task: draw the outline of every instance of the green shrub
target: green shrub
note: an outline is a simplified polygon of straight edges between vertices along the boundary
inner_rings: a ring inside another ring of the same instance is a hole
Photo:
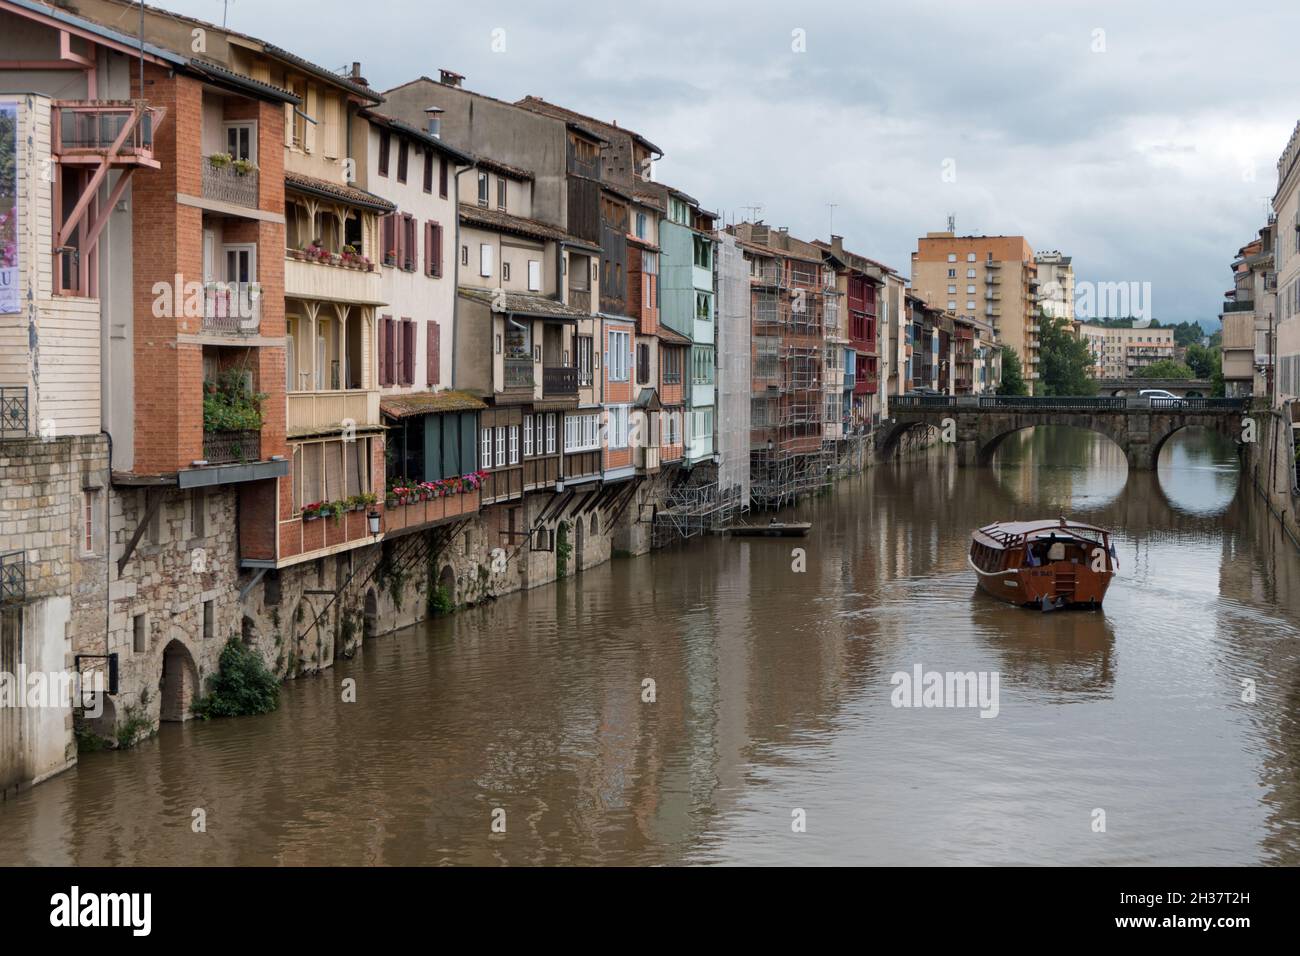
[[[194,703],[193,712],[196,717],[203,718],[241,716],[267,713],[278,708],[280,686],[278,680],[267,668],[260,654],[246,646],[236,638],[230,638],[219,658],[218,672],[209,681],[209,693]]]

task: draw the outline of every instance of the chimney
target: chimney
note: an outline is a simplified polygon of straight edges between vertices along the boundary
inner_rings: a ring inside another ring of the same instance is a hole
[[[440,70],[440,83],[455,88],[461,88],[465,77],[461,74],[455,72],[444,68]]]
[[[361,73],[361,64],[357,61],[352,62],[350,74],[350,78],[353,82],[363,86],[370,86]]]
[[[444,111],[436,106],[432,106],[424,109],[427,117],[426,127],[429,134],[436,138],[440,138],[441,120],[441,115]]]

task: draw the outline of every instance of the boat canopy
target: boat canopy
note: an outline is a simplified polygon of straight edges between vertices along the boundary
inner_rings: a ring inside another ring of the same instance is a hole
[[[1015,522],[996,522],[981,528],[973,534],[974,540],[994,548],[1003,549],[1021,544],[1027,541],[1048,538],[1054,536],[1059,540],[1068,537],[1078,537],[1085,541],[1105,540],[1109,533],[1104,529],[1084,523],[1067,521],[1064,517],[1054,520],[1046,520]]]

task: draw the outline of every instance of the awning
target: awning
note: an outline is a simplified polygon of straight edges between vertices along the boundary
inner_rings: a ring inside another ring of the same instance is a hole
[[[402,395],[382,396],[380,403],[381,412],[391,418],[401,418],[417,415],[480,410],[487,407],[486,403],[467,392],[455,390],[446,390],[438,392],[419,392]]]

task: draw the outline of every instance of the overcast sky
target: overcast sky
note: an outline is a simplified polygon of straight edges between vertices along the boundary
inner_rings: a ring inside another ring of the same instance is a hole
[[[682,2],[438,3],[419,0],[229,0],[229,25],[335,69],[358,59],[370,84],[380,90],[445,67],[467,75],[466,87],[511,101],[530,93],[633,129],[665,150],[655,175],[733,219],[759,204],[762,218],[803,238],[826,238],[832,221],[848,247],[907,272],[916,238],[955,217],[958,234],[1024,234],[1036,250],[1058,249],[1073,256],[1078,281],[1151,283],[1152,313],[1158,320],[1214,319],[1230,283],[1229,261],[1262,224],[1276,181],[1276,161],[1300,115],[1295,62],[1300,3],[1045,2],[765,3]],[[152,0],[166,8],[221,23],[224,0]]]

